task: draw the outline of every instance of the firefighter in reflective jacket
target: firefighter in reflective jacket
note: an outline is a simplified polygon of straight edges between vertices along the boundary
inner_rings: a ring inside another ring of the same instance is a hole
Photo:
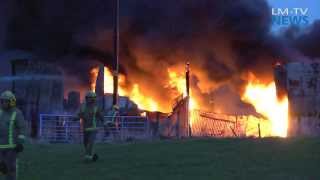
[[[119,124],[120,126],[119,117],[119,106],[115,105],[113,105],[110,111],[109,110],[107,114],[108,118],[106,122],[105,120],[104,128],[105,126],[105,132],[106,132],[105,136],[109,136],[111,133],[115,139],[118,138]]]
[[[0,102],[1,106],[0,111],[0,169],[1,173],[5,175],[7,180],[17,180],[17,154],[23,151],[23,144],[25,140],[25,123],[24,118],[22,113],[16,106],[16,99],[14,94],[9,91],[4,91],[0,96]]]
[[[119,123],[117,117],[118,119],[119,113],[119,106],[115,105],[113,105],[111,110],[108,112],[107,116],[111,117],[110,118],[110,121],[107,121],[105,125],[113,124],[114,125],[117,127]]]
[[[88,161],[95,161],[98,159],[98,155],[94,153],[93,154],[93,149],[95,138],[96,140],[97,126],[98,122],[104,123],[103,122],[103,114],[101,110],[97,105],[96,102],[96,93],[95,93],[91,91],[86,94],[85,98],[85,102],[80,108],[77,119],[82,119],[82,123],[84,132],[84,137],[83,141],[85,150],[85,160]]]

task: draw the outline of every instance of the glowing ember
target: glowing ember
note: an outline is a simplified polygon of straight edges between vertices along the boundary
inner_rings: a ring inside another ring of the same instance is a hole
[[[274,136],[287,137],[288,121],[288,98],[284,97],[280,99],[277,98],[276,91],[276,87],[274,82],[267,84],[260,83],[256,78],[251,78],[248,83],[246,87],[245,92],[242,97],[243,100],[253,105],[257,112],[265,116],[271,123],[271,130],[270,134]]]

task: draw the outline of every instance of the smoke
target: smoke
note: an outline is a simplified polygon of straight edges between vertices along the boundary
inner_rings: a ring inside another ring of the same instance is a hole
[[[8,18],[7,17],[9,16],[10,12],[8,12],[8,6],[10,6],[10,2],[8,1],[0,1],[0,21],[2,25],[0,25],[0,49],[2,49],[4,45],[4,40],[6,36],[6,29],[8,21]]]
[[[204,104],[208,104],[208,96],[214,91],[227,85],[231,92],[240,92],[246,81],[241,77],[249,71],[253,72],[256,76],[266,81],[272,80],[272,64],[280,59],[285,62],[291,59],[293,49],[299,49],[298,51],[311,57],[319,57],[319,53],[315,38],[319,39],[319,22],[315,24],[309,32],[293,38],[281,38],[273,36],[270,32],[271,21],[270,8],[265,0],[226,0],[222,1],[204,0],[163,0],[159,1],[141,0],[121,0],[120,47],[121,73],[127,74],[128,88],[135,83],[139,84],[145,95],[152,96],[162,104],[169,105],[172,100],[172,96],[166,87],[168,80],[168,68],[184,73],[184,62],[190,62],[192,74],[192,86],[193,92]],[[81,79],[83,84],[87,84],[90,69],[100,62],[111,68],[113,56],[112,50],[114,1],[110,0],[94,0],[90,1],[82,0],[58,0],[54,1],[46,0],[39,0],[21,1],[15,0],[11,8],[13,14],[9,18],[7,38],[5,43],[7,49],[24,49],[49,58],[42,58],[46,61],[60,65],[68,74]],[[240,99],[236,96],[231,96],[236,102]],[[289,48],[286,42],[290,42],[291,46]],[[224,91],[228,95],[229,91]]]
[[[167,82],[167,68],[173,68],[180,72],[184,72],[183,68],[186,61],[190,61],[194,81],[192,84],[193,94],[203,104],[207,104],[203,107],[209,107],[208,101],[210,92],[215,90],[221,86],[233,82],[237,82],[229,86],[239,92],[245,82],[241,83],[241,75],[249,70],[267,77],[272,77],[272,64],[280,57],[286,56],[279,50],[282,48],[269,33],[270,26],[271,22],[268,4],[264,1],[180,1],[163,1],[159,2],[141,1],[131,1],[129,14],[133,15],[125,17],[122,33],[122,42],[127,48],[121,59],[124,59],[131,63],[124,64],[131,75],[132,79],[140,81],[149,90],[147,93],[153,96],[161,95],[166,96],[164,87]],[[155,80],[159,83],[150,87],[149,83]],[[240,101],[238,96],[233,96],[235,101]],[[170,99],[170,94],[169,96],[162,99]]]
[[[311,59],[316,59],[320,58],[320,49],[319,45],[320,39],[320,20],[316,20],[311,26],[306,29],[300,29],[296,27],[292,27],[286,31],[286,37],[289,42],[305,56],[306,56]]]

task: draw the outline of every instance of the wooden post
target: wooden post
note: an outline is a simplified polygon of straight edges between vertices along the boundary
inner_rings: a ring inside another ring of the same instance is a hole
[[[190,113],[193,113],[189,111],[190,95],[190,64],[188,61],[186,64],[186,93],[187,97],[186,102],[187,100],[186,104],[187,112],[186,111],[187,115],[187,128],[188,136],[191,137],[192,135],[190,123]]]
[[[190,64],[188,61],[186,64],[186,94],[189,98],[190,94]]]
[[[11,60],[11,74],[13,77],[16,76],[16,63],[15,65],[16,61],[17,60],[13,60],[12,62]],[[15,92],[15,80],[12,80],[12,85],[11,90],[14,94]]]
[[[259,138],[261,138],[261,130],[260,123],[259,121],[258,126]]]
[[[114,58],[113,77],[113,105],[117,105],[118,103],[118,83],[119,65],[119,5],[120,7],[119,2],[121,0],[115,0],[116,2],[115,6],[114,25]]]

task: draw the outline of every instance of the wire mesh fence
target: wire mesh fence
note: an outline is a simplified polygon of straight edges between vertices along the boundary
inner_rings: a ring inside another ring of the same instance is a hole
[[[190,123],[190,137],[216,137],[220,138],[229,137],[261,137],[270,136],[271,126],[269,122],[253,116],[233,115],[220,114],[198,110],[194,110],[189,113]],[[153,121],[147,117],[137,116],[121,116],[115,117],[116,121],[112,124],[112,117],[108,116],[104,116],[104,120],[108,125],[98,124],[97,137],[96,141],[99,142],[126,141],[140,139],[154,139],[155,135],[165,137],[173,137],[180,138],[179,134],[181,127],[179,126],[181,119],[185,122],[184,117],[181,115],[186,113],[176,113],[180,116],[172,118],[172,115],[162,120]],[[81,121],[74,121],[75,117],[72,115],[48,114],[40,114],[39,131],[39,138],[42,142],[51,143],[81,143],[83,139],[83,131]],[[157,123],[155,131],[152,124]],[[183,127],[182,130],[189,127]]]
[[[270,127],[269,123],[262,119],[253,116],[239,115],[232,115],[220,114],[211,112],[207,112],[199,110],[194,110],[190,112],[190,121],[191,133],[193,137],[261,137],[268,136],[270,131],[269,129]]]
[[[53,143],[78,143],[82,142],[83,133],[83,129],[80,121],[74,121],[74,115],[45,114],[40,114],[39,131],[39,138],[42,142]],[[119,116],[115,117],[116,121],[114,123],[110,120],[113,118],[109,116],[105,116],[105,122],[110,122],[106,124],[108,125],[98,124],[97,133],[97,142],[123,141],[134,139],[144,139],[149,138],[149,125],[147,117],[135,116]]]
[[[203,112],[199,110],[195,110],[190,113],[191,125],[192,136],[199,137],[205,136],[206,137],[231,137],[236,136],[241,133],[239,132],[237,121],[235,117],[218,114],[206,112]]]

